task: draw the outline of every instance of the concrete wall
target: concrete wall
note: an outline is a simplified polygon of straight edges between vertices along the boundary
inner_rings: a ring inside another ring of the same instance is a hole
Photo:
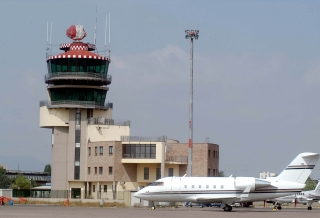
[[[130,134],[130,127],[128,126],[124,126],[106,125],[88,125],[87,128],[87,136],[88,141],[92,142],[105,141],[119,141],[121,140],[121,136],[129,136]]]
[[[61,126],[68,126],[69,116],[69,110],[65,109],[49,109],[45,106],[41,106],[43,107],[40,107],[40,124],[39,122],[40,127],[44,127],[44,128],[48,127]]]

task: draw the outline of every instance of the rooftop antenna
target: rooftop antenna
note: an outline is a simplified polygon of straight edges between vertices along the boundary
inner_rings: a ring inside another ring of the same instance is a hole
[[[110,59],[110,22],[111,18],[110,17],[110,12],[109,14],[109,32],[108,30],[109,34],[109,61]]]
[[[106,41],[106,36],[107,32],[106,34],[107,30],[107,16],[106,14],[106,18],[105,29],[105,47],[107,42]]]
[[[49,25],[47,21],[47,45],[48,43],[48,25]]]
[[[94,43],[96,46],[96,36],[97,22],[97,4],[96,7],[96,18],[95,25],[94,38]]]
[[[50,40],[51,50],[52,52],[52,22],[51,22],[50,35]]]

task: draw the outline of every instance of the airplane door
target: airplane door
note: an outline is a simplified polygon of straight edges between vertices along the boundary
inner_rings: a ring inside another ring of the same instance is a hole
[[[171,196],[174,197],[179,197],[180,195],[180,182],[181,178],[179,177],[172,177],[171,182]]]

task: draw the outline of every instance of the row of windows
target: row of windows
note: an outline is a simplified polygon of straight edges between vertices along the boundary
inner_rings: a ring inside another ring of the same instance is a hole
[[[107,91],[105,90],[84,89],[72,88],[60,88],[58,89],[51,89],[49,90],[51,99],[53,101],[63,101],[67,100],[78,101],[93,101],[98,102],[102,104],[104,104],[106,96]]]
[[[154,144],[123,144],[122,147],[123,154],[123,158],[150,158],[155,159],[156,157],[156,145]]]
[[[101,185],[100,188],[99,192],[100,190],[100,193],[103,189],[103,192],[107,192],[107,185]],[[94,184],[93,186],[93,192],[97,191],[96,190],[96,186]]]
[[[211,174],[211,170],[212,169],[208,168],[208,177],[213,176],[218,176],[217,173],[218,175],[218,170],[217,169],[213,169],[212,172],[212,176]]]
[[[219,151],[217,151],[213,150],[212,153],[212,157],[214,158],[220,159],[219,158]],[[211,156],[211,150],[208,150],[208,158],[210,158]]]
[[[96,146],[94,147],[95,151],[94,149],[95,153],[95,157],[96,156],[98,155],[98,151],[99,151],[99,155],[103,155],[104,153],[104,146]],[[113,153],[113,146],[109,146],[109,155],[112,155]],[[88,147],[88,155],[91,156],[91,147]]]
[[[149,180],[149,169],[150,168],[146,167],[144,169],[144,180]],[[156,168],[156,180],[160,179],[161,177],[161,168]],[[168,168],[168,177],[173,177],[173,168]]]
[[[95,73],[106,74],[108,67],[109,62],[105,60],[88,59],[84,58],[83,59],[79,58],[64,58],[62,59],[53,59],[48,61],[48,67],[49,71],[53,73],[66,72],[90,72]]]
[[[103,167],[92,167],[94,170],[94,175],[97,175],[98,173],[98,168],[99,170],[99,175],[102,175],[103,173]],[[109,175],[113,174],[113,167],[109,166],[108,169],[108,173]],[[91,173],[91,167],[88,167],[87,170],[88,175],[92,174]]]
[[[204,188],[209,189],[210,187],[210,185],[202,185],[204,186],[200,185],[184,185],[184,188],[189,188],[187,187],[196,188],[200,188],[198,189]],[[219,188],[220,186],[220,189],[224,189],[224,185],[216,186],[218,185],[213,185],[212,188],[215,189]]]

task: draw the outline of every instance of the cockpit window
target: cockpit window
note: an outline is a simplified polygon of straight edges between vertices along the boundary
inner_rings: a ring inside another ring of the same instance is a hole
[[[164,186],[164,182],[154,182],[149,185],[147,186]]]

